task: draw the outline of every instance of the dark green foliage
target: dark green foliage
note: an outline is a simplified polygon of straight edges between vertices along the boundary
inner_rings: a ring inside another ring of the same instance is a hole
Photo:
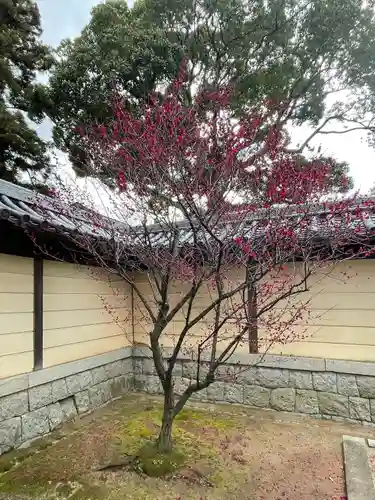
[[[78,135],[75,130],[77,126],[94,122],[106,122],[112,114],[110,100],[115,89],[125,93],[131,98],[128,105],[136,105],[138,101],[154,89],[156,84],[164,78],[172,79],[175,74],[178,57],[177,51],[168,40],[162,30],[150,27],[129,8],[125,1],[111,1],[93,8],[91,21],[83,30],[80,37],[73,40],[65,40],[61,45],[59,51],[60,63],[55,67],[50,82],[50,98],[53,103],[50,115],[55,124],[54,135],[55,142],[58,147],[70,153],[70,157],[78,174],[85,166],[85,154],[80,148]]]
[[[373,1],[349,0],[140,0],[130,10],[125,0],[108,0],[93,9],[91,21],[76,39],[64,41],[59,50],[59,62],[53,71],[48,91],[53,106],[50,115],[55,124],[54,137],[56,145],[69,153],[77,171],[83,174],[87,173],[86,157],[75,129],[82,124],[105,123],[111,115],[110,98],[114,89],[119,90],[126,96],[128,105],[136,109],[140,102],[161,83],[168,83],[177,75],[182,58],[186,59],[189,79],[186,89],[186,101],[190,100],[197,87],[211,88],[228,83],[233,89],[232,110],[237,116],[267,99],[286,102],[285,121],[296,125],[306,123],[317,128],[319,133],[345,125],[368,129],[371,140],[373,131],[371,119],[375,111],[375,23]],[[345,172],[346,167],[343,163],[341,172]]]
[[[43,117],[43,112],[45,108],[45,91],[43,86],[35,83],[37,72],[42,72],[51,67],[52,59],[48,48],[40,42],[41,28],[38,8],[33,0],[0,0],[0,178],[6,180],[25,184],[43,182],[48,174],[49,166],[49,158],[47,152],[47,146],[38,136],[34,129],[30,127],[27,118],[39,122]],[[26,172],[29,176],[21,176]],[[41,175],[35,177],[36,172]]]

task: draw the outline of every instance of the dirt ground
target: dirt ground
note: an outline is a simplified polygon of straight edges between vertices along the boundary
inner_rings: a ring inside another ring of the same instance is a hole
[[[241,406],[197,404],[188,407],[175,421],[174,440],[185,461],[169,477],[159,478],[148,477],[134,466],[100,471],[101,466],[117,461],[126,454],[131,455],[156,435],[161,412],[161,400],[143,395],[133,395],[115,402],[66,426],[49,437],[34,444],[32,448],[8,454],[0,458],[0,498],[8,500],[48,499],[93,500],[246,500],[342,500],[345,496],[341,442],[343,434],[374,437],[374,430],[360,426],[312,419],[307,417],[245,408]]]

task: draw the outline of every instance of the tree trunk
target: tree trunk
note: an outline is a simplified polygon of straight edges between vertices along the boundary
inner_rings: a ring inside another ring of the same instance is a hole
[[[163,415],[162,425],[157,441],[157,448],[159,452],[166,453],[170,452],[172,449],[172,429],[173,419],[171,414]]]
[[[172,449],[172,428],[174,417],[174,403],[173,384],[165,390],[163,415],[161,429],[156,443],[158,451],[164,453],[169,453]]]

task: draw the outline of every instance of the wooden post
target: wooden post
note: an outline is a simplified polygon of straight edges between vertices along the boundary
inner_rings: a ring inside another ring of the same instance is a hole
[[[249,323],[249,353],[259,353],[258,336],[257,308],[257,294],[256,283],[254,283],[250,274],[251,272],[250,263],[247,268],[247,315]]]
[[[34,370],[38,370],[43,368],[43,259],[37,255],[34,259],[34,290],[33,288],[34,296],[34,340]]]

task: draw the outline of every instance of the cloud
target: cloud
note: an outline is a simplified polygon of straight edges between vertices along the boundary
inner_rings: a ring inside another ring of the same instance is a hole
[[[42,37],[45,43],[57,47],[63,38],[73,37],[79,34],[82,29],[89,20],[92,7],[98,4],[98,0],[37,0],[41,16],[43,32]]]

